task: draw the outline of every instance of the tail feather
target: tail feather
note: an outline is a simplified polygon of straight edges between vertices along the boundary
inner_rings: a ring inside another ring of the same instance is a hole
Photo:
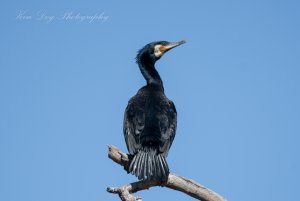
[[[164,162],[163,164],[162,157],[159,157],[162,155],[159,155],[158,157],[160,164],[159,162],[160,166],[159,164],[161,172],[164,176],[166,174],[165,169]]]
[[[143,161],[142,162],[142,157],[143,153],[141,153],[139,157],[138,157],[136,169],[136,173],[138,177],[138,179],[141,179],[141,172]]]
[[[144,172],[145,174],[146,165],[145,161],[146,157],[146,153],[144,153],[146,152],[142,153],[141,163],[140,161],[141,165],[140,174],[141,178],[144,178],[145,176]]]
[[[158,153],[156,149],[150,147],[146,147],[142,149],[134,156],[134,157],[130,165],[129,170],[131,173],[138,177],[139,180],[143,179],[156,180],[163,181],[167,179],[169,172],[169,168],[165,158],[162,154]]]

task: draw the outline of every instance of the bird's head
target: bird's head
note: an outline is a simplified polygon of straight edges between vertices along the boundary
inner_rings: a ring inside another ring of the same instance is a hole
[[[150,43],[143,47],[138,53],[136,58],[138,63],[145,62],[154,64],[157,60],[158,60],[168,51],[182,44],[186,43],[186,41],[182,40],[183,41],[173,42],[175,43],[164,41],[159,41]]]

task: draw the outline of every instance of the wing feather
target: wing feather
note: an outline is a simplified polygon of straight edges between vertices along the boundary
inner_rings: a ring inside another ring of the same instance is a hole
[[[161,139],[160,150],[163,154],[166,157],[175,137],[177,125],[177,112],[175,106],[173,102],[169,100],[165,108],[165,111],[163,111],[163,115],[161,115],[159,124],[160,124],[161,135]]]
[[[124,117],[124,121],[123,130],[127,148],[130,154],[136,154],[141,145],[140,142],[140,135],[143,130],[145,126],[145,116],[142,110],[138,108],[138,103],[137,105],[134,99],[130,100],[127,107],[126,108]]]

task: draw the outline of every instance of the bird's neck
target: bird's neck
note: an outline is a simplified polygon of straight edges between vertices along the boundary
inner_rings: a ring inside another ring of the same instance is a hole
[[[147,85],[152,85],[157,86],[163,89],[163,84],[162,79],[161,79],[159,74],[155,68],[154,63],[153,64],[147,63],[147,64],[139,62],[138,64],[142,74],[146,80],[147,81]]]

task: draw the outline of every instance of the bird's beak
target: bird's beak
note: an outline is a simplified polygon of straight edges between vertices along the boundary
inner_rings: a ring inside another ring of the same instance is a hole
[[[179,41],[174,43],[167,44],[169,45],[164,46],[165,52],[170,50],[182,44],[186,43],[186,41],[184,40]]]

